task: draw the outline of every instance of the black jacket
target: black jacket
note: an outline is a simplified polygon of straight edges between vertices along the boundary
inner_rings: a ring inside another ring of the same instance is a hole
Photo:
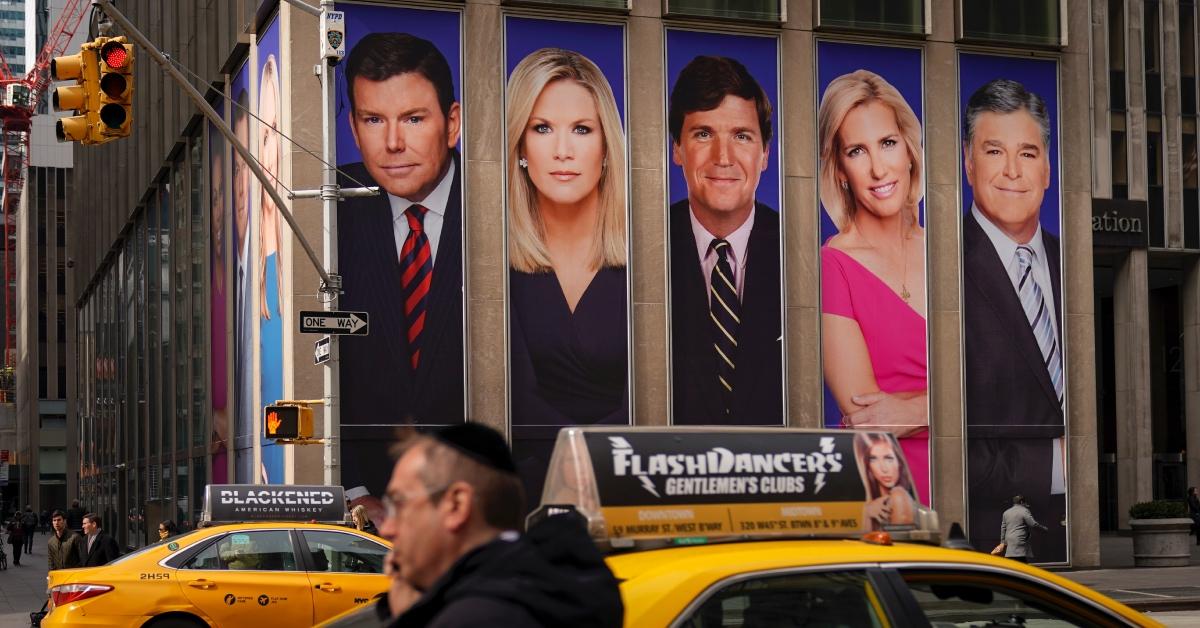
[[[545,628],[567,626],[574,628],[620,627],[623,622],[623,607],[616,580],[587,534],[583,518],[576,514],[551,516],[516,541],[497,539],[461,557],[411,608],[388,625],[395,628],[419,627],[450,628],[485,625],[512,628]]]
[[[86,535],[81,540],[84,557],[83,567],[91,567],[104,565],[121,556],[117,541],[102,531],[97,534],[89,552]]]

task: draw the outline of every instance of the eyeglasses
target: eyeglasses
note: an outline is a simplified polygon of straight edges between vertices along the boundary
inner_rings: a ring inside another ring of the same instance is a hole
[[[386,493],[382,498],[382,503],[385,509],[386,517],[389,519],[395,518],[403,509],[407,503],[413,499],[422,495],[427,496],[431,502],[437,502],[444,493],[448,490],[449,486],[444,486],[440,488],[432,491],[427,489],[415,496],[411,497],[404,494],[400,494]]]

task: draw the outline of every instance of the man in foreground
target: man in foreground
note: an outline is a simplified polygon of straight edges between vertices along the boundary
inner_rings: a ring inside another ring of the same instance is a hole
[[[524,505],[521,484],[507,444],[498,432],[476,423],[466,423],[403,439],[394,449],[397,459],[384,501],[388,513],[380,532],[393,543],[389,570],[393,579],[392,592],[377,604],[377,614],[393,627],[426,626],[433,628],[486,625],[513,627],[621,627],[624,612],[617,582],[587,534],[583,518],[576,514],[551,516],[522,536],[519,532]]]
[[[53,533],[47,542],[48,568],[51,571],[59,569],[81,567],[83,563],[82,545],[84,541],[80,535],[67,527],[65,512],[56,509],[51,516],[51,522]]]
[[[92,567],[105,565],[120,556],[120,551],[116,541],[112,537],[101,530],[102,523],[100,517],[94,513],[88,513],[83,516],[84,543],[83,562],[82,567]]]

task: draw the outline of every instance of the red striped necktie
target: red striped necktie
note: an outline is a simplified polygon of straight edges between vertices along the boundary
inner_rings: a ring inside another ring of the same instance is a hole
[[[405,211],[409,232],[402,246],[400,263],[402,291],[410,360],[412,371],[416,371],[420,363],[421,341],[425,320],[427,300],[432,278],[433,264],[430,244],[423,227],[423,219],[428,209],[418,204],[413,204]]]

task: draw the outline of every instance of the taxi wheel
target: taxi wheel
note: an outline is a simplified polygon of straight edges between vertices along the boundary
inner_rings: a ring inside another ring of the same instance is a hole
[[[203,621],[193,616],[185,614],[172,614],[158,617],[145,624],[144,628],[207,628],[207,624]]]

